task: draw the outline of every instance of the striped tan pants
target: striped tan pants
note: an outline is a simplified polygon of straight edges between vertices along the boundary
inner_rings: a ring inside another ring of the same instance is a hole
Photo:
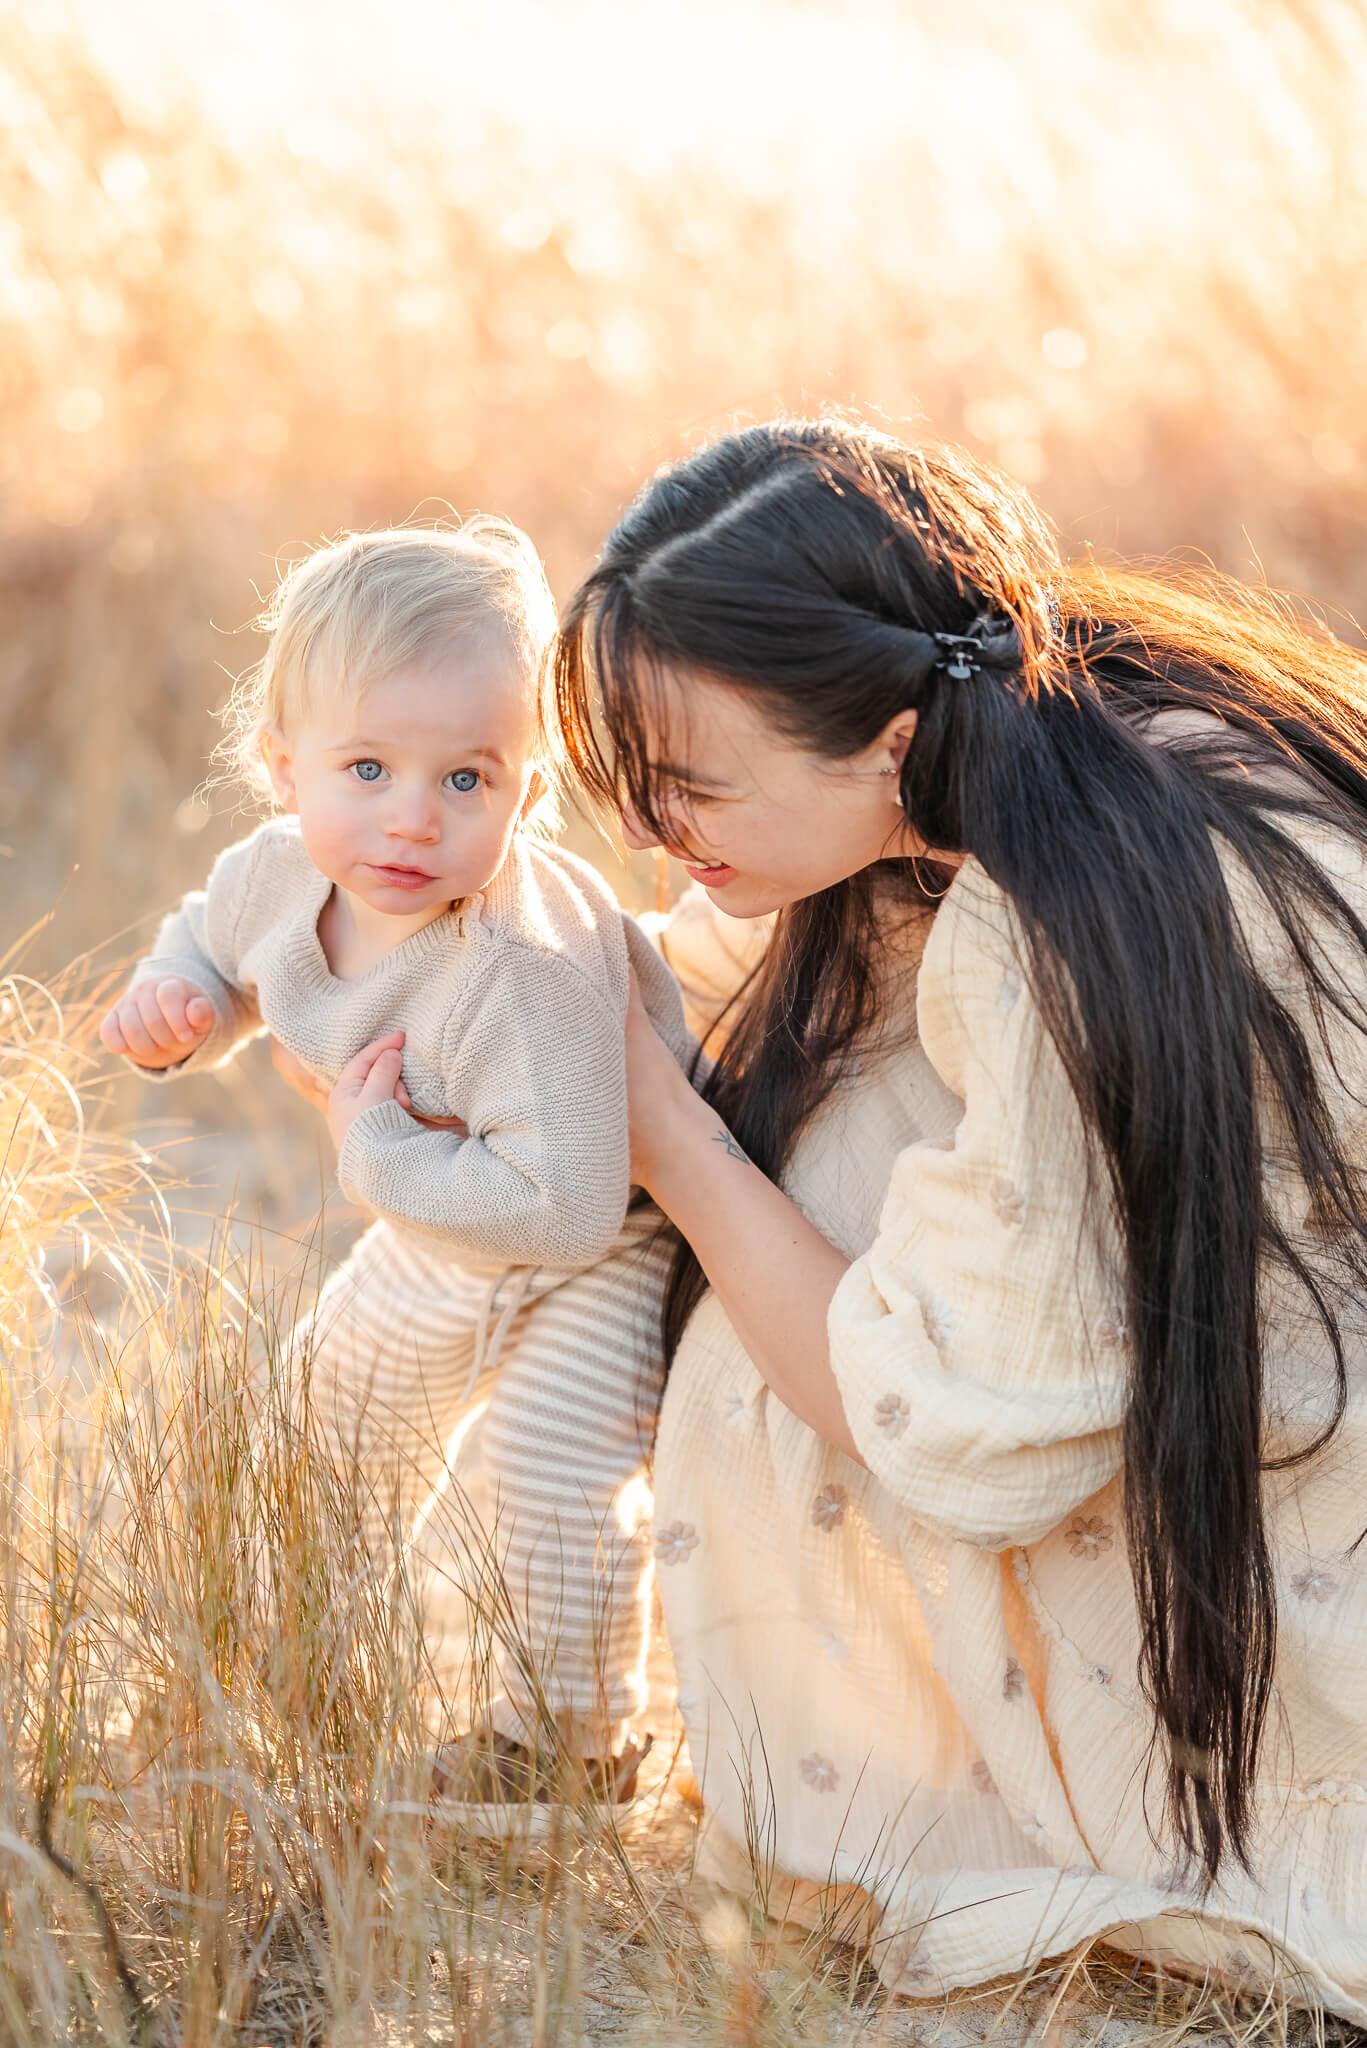
[[[380,1221],[369,1230],[327,1284],[301,1332],[310,1356],[313,1418],[335,1462],[358,1477],[371,1541],[402,1548],[426,1585],[436,1642],[459,1641],[465,1683],[492,1724],[514,1738],[533,1733],[546,1714],[573,1721],[586,1749],[612,1741],[643,1704],[651,1593],[646,1466],[664,1379],[658,1321],[668,1250],[657,1239],[658,1211],[632,1211],[615,1246],[601,1261],[576,1273],[515,1267],[502,1275],[472,1274],[426,1242]]]

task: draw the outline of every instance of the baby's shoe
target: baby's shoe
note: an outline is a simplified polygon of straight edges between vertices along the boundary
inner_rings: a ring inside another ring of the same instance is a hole
[[[550,1755],[485,1726],[443,1746],[433,1757],[429,1811],[435,1821],[490,1839],[537,1841],[572,1819],[605,1821],[635,1798],[639,1768],[654,1744],[649,1733],[639,1743],[627,1742],[617,1756],[579,1758],[566,1748]]]

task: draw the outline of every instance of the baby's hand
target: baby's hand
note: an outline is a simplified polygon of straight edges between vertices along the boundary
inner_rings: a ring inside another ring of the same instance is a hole
[[[164,976],[136,982],[106,1015],[100,1026],[100,1038],[107,1049],[151,1070],[165,1069],[186,1060],[213,1031],[216,1013],[212,1001],[192,983],[178,976]]]
[[[328,1099],[327,1121],[339,1153],[351,1124],[363,1110],[379,1102],[396,1101],[406,1110],[412,1108],[409,1093],[402,1079],[402,1046],[406,1035],[397,1029],[371,1042],[344,1067]]]

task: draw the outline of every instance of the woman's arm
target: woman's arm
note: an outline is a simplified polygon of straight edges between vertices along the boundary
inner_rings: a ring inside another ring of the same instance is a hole
[[[717,1115],[696,1094],[652,1026],[634,989],[627,1024],[628,1091],[631,1108],[632,1174],[689,1241],[750,1359],[780,1401],[821,1437],[853,1458],[859,1459],[831,1367],[826,1318],[836,1289],[849,1264],[780,1189],[747,1159]]]

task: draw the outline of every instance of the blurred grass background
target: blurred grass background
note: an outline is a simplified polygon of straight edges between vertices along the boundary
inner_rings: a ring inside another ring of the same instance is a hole
[[[1367,17],[1359,0],[965,0],[948,10],[923,0],[697,0],[687,9],[623,0],[395,1],[381,16],[356,0],[212,0],[190,11],[169,0],[42,0],[0,12],[0,557],[0,843],[8,938],[58,903],[26,964],[45,973],[93,944],[124,955],[242,824],[228,795],[198,796],[228,680],[260,651],[247,625],[279,562],[339,528],[475,507],[505,511],[531,529],[563,596],[649,470],[733,419],[837,402],[906,432],[961,440],[1033,485],[1072,547],[1152,556],[1186,548],[1350,611],[1363,605],[1367,306]],[[256,1133],[241,1162],[252,1194],[283,1109],[257,1057],[233,1088]],[[628,901],[651,900],[653,870],[612,868]],[[227,1121],[213,1082],[197,1084],[194,1112]]]

